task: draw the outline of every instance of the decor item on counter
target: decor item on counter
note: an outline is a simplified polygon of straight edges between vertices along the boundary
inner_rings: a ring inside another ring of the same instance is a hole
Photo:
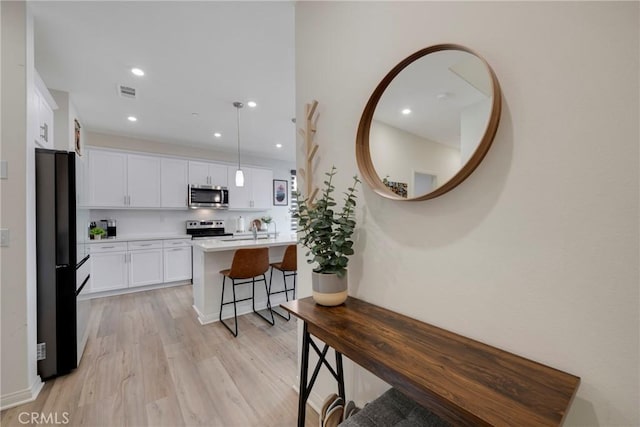
[[[261,218],[262,222],[265,224],[265,228],[267,232],[267,237],[269,237],[269,226],[272,222],[274,225],[274,238],[277,238],[277,226],[275,221],[273,221],[272,217],[268,215]]]
[[[273,206],[288,206],[288,180],[279,180],[273,179]]]
[[[251,227],[249,227],[253,230],[258,231],[262,229],[262,223],[260,219],[254,219],[251,223]]]
[[[268,230],[269,226],[273,221],[272,217],[268,215],[267,215],[260,218],[263,224],[264,224],[265,230],[269,231]]]
[[[239,111],[244,105],[243,103],[235,101],[237,102],[233,102],[233,106],[236,108],[237,114],[237,130],[238,152],[238,168],[235,175],[235,183],[236,187],[244,187],[244,175],[241,169],[240,160],[240,130]]]
[[[304,179],[306,186],[306,193],[308,202],[313,203],[318,191],[317,187],[314,188],[312,181],[313,171],[313,159],[318,149],[318,145],[314,141],[318,116],[319,115],[315,114],[318,104],[317,100],[313,100],[311,104],[306,104],[306,129],[299,129],[298,132],[305,140],[305,144],[304,146],[306,154],[306,164],[305,169],[299,167],[298,171],[299,175]]]
[[[106,236],[106,232],[103,228],[99,227],[95,227],[90,229],[89,233],[90,239],[97,240],[99,240]]]
[[[80,133],[81,126],[78,120],[74,118],[75,136],[75,150],[78,156],[82,156],[82,150],[81,141],[80,136],[81,138],[81,131]]]
[[[297,193],[298,209],[293,215],[298,221],[298,230],[302,235],[298,241],[308,248],[307,257],[311,254],[312,258],[307,260],[308,263],[317,263],[312,273],[313,298],[319,305],[333,306],[342,304],[347,298],[347,273],[348,257],[354,253],[351,237],[356,225],[354,209],[356,205],[356,186],[360,181],[357,175],[353,177],[354,181],[345,194],[344,203],[341,210],[335,209],[336,203],[332,195],[335,189],[332,183],[333,178],[336,173],[336,167],[332,166],[331,171],[324,174],[329,178],[325,181],[325,187],[319,200],[314,203]]]

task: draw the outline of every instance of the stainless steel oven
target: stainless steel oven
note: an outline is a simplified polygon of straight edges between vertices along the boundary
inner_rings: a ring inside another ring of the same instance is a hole
[[[227,209],[229,206],[229,195],[227,187],[204,185],[189,185],[189,193],[188,197],[189,207],[193,209],[198,208]]]

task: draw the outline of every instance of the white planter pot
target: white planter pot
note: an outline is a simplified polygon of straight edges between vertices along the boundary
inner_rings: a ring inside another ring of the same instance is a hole
[[[334,274],[327,274],[312,272],[312,294],[314,301],[318,304],[325,306],[336,306],[345,302],[348,295],[348,278],[347,274],[341,278]]]

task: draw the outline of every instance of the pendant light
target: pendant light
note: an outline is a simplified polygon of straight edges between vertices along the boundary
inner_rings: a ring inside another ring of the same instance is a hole
[[[235,183],[236,187],[244,187],[244,175],[240,165],[240,131],[239,110],[245,105],[240,102],[234,102],[233,105],[237,110],[237,127],[238,149],[238,168],[235,175]]]

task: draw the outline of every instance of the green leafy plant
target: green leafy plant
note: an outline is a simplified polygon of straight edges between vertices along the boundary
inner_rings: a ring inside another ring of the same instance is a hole
[[[320,199],[313,203],[306,199],[301,197],[300,193],[296,193],[298,201],[298,210],[292,214],[298,221],[299,230],[302,234],[299,242],[310,250],[307,253],[308,263],[318,263],[314,269],[315,273],[336,274],[340,277],[344,277],[348,263],[348,257],[354,253],[352,235],[356,225],[354,209],[356,205],[356,185],[361,182],[356,175],[352,185],[344,193],[344,203],[341,209],[336,210],[337,204],[331,194],[336,190],[332,183],[333,178],[336,173],[336,169],[333,165],[331,171],[325,174],[328,178],[324,182],[325,186]]]
[[[97,227],[93,227],[95,228],[90,229],[89,234],[92,236],[103,236],[107,234],[105,230],[103,228]]]
[[[269,224],[272,222],[272,217],[270,216],[263,216],[265,217],[261,217],[261,221],[266,224],[268,225]]]

